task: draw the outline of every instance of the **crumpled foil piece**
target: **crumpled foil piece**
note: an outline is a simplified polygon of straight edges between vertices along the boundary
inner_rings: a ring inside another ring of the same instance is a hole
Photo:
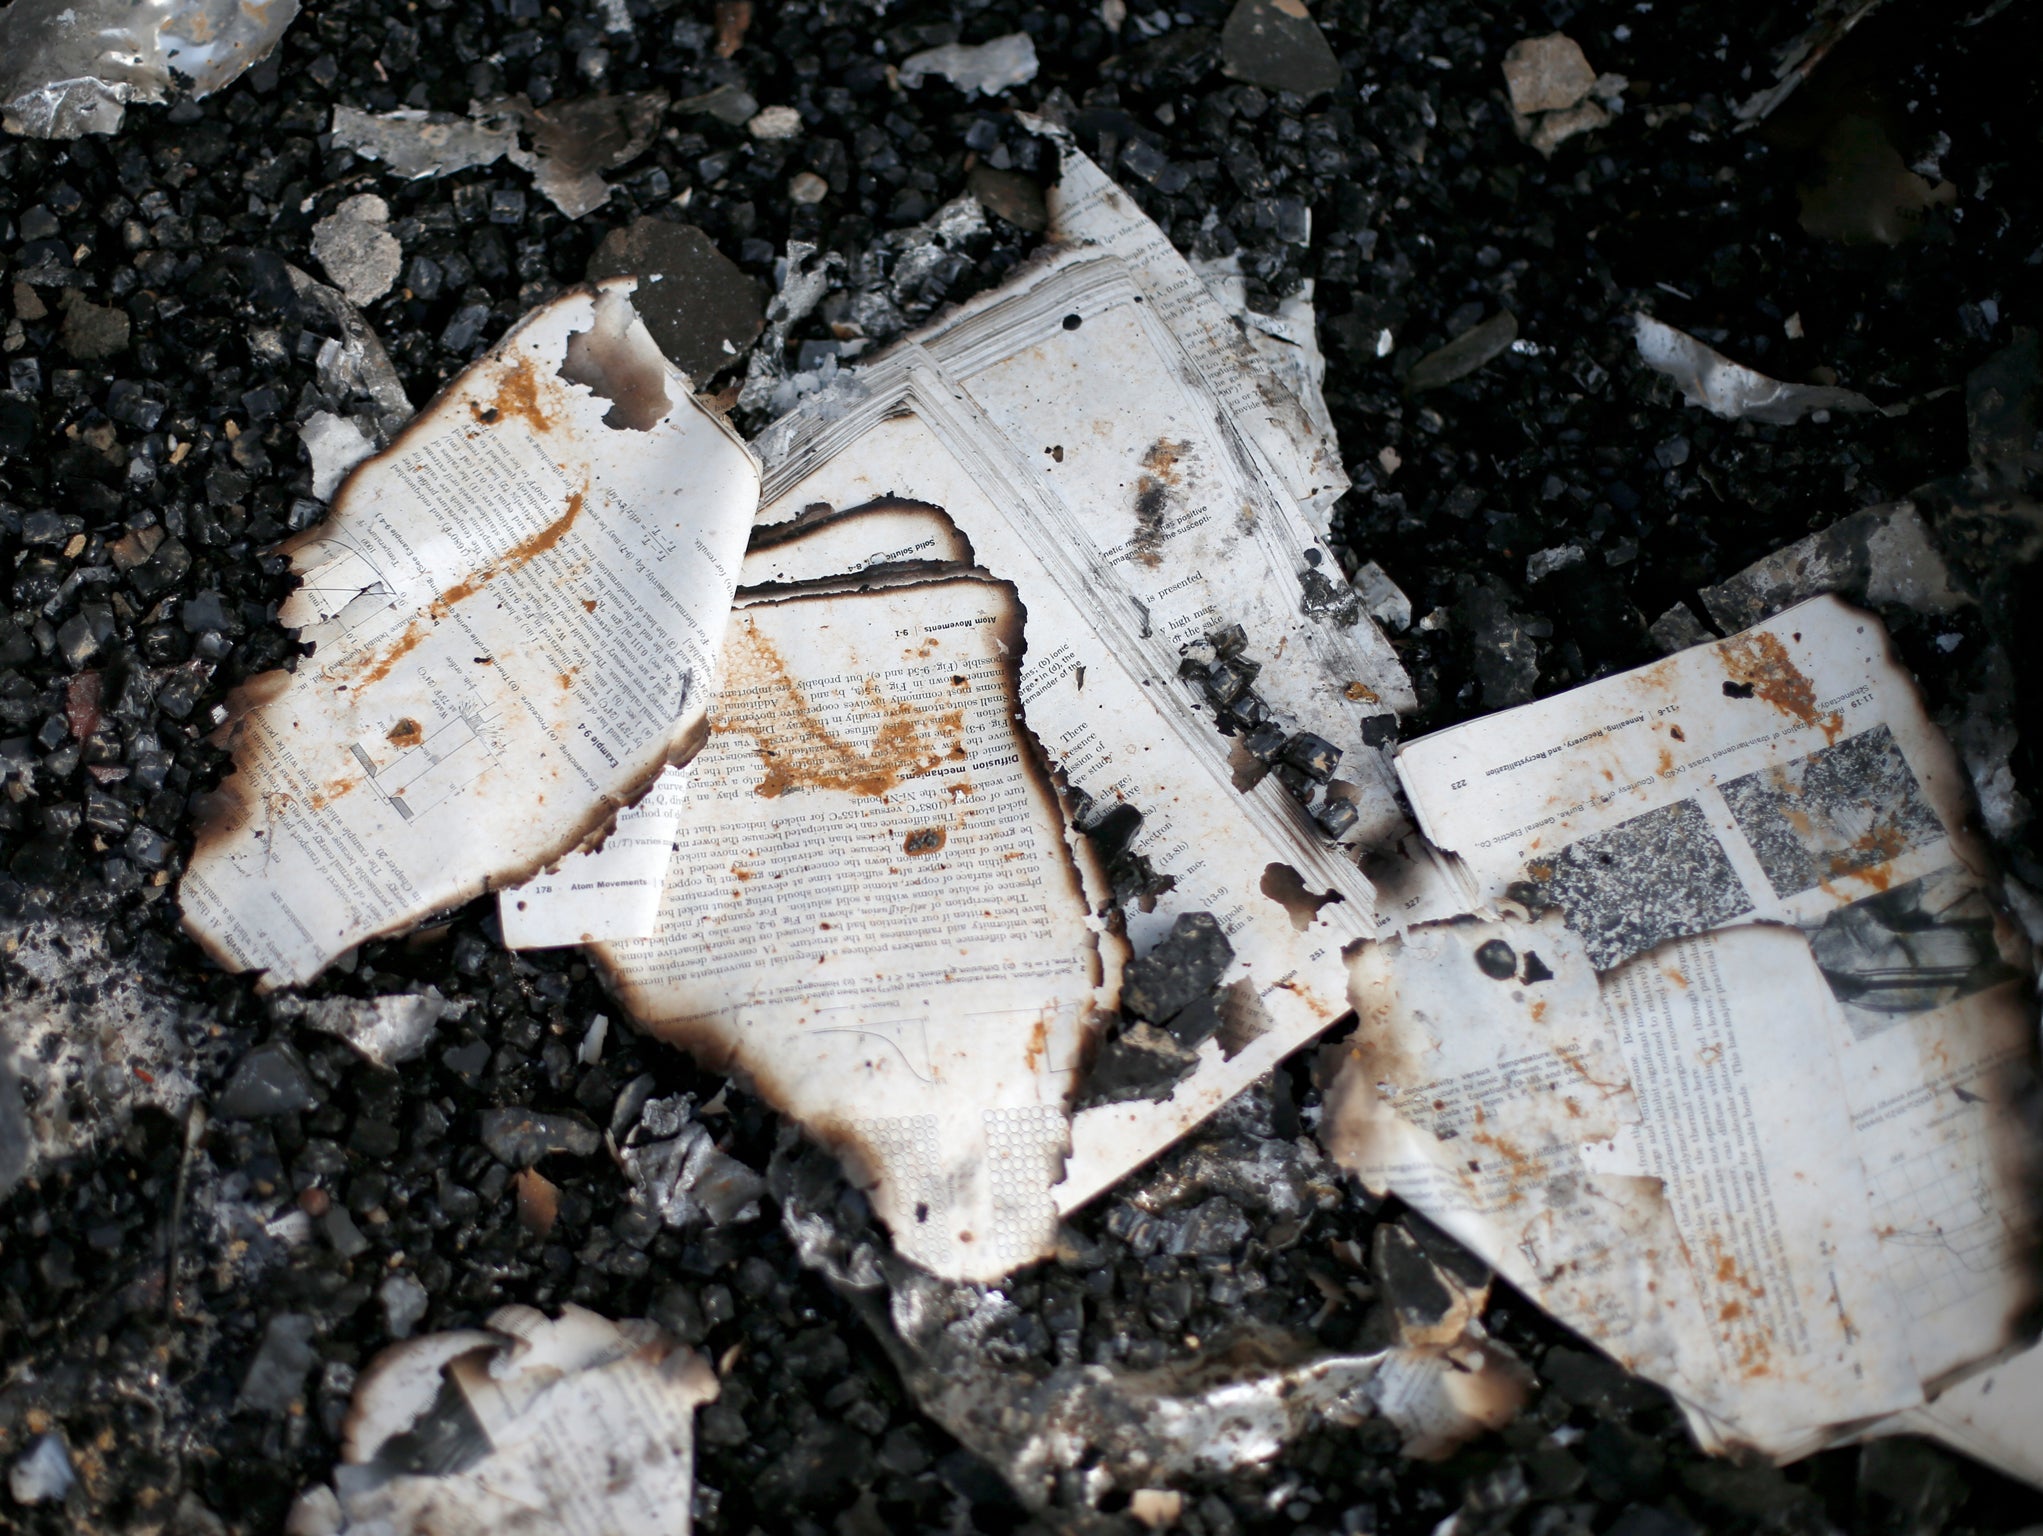
[[[377,115],[347,105],[335,105],[331,126],[334,142],[364,158],[378,162],[394,174],[409,180],[452,174],[519,153],[517,118],[511,113],[487,113],[478,107],[470,117],[408,108]]]
[[[386,445],[411,418],[415,411],[383,345],[366,318],[340,291],[320,282],[294,266],[286,267],[298,303],[340,332],[339,338],[325,338],[315,359],[320,390],[344,402],[356,403],[348,414],[377,448]]]
[[[1634,317],[1639,356],[1651,368],[1678,383],[1687,402],[1726,419],[1742,419],[1789,426],[1812,412],[1868,412],[1881,409],[1872,400],[1854,391],[1834,386],[1797,385],[1777,380],[1735,362],[1689,334],[1643,314]]]
[[[717,1226],[756,1219],[767,1183],[757,1173],[719,1149],[708,1129],[695,1118],[693,1096],[683,1094],[647,1101],[618,1156],[634,1186],[634,1197],[673,1228],[705,1221]]]
[[[333,141],[409,180],[445,175],[506,159],[532,174],[536,188],[569,218],[579,218],[603,206],[612,191],[600,172],[621,167],[646,152],[670,105],[665,91],[651,91],[615,96],[597,96],[535,107],[522,95],[472,104],[467,118],[407,109],[379,115],[336,105],[332,122]],[[520,145],[521,132],[532,147]]]
[[[1013,33],[976,46],[954,43],[922,51],[905,59],[899,69],[902,84],[915,89],[928,74],[942,76],[969,98],[974,92],[990,97],[1034,79],[1040,65],[1032,38],[1026,33]]]
[[[17,0],[0,15],[0,125],[12,132],[42,138],[75,139],[89,133],[111,134],[120,128],[127,104],[165,102],[175,81],[189,81],[192,97],[204,97],[226,86],[271,51],[300,10],[298,0]]]

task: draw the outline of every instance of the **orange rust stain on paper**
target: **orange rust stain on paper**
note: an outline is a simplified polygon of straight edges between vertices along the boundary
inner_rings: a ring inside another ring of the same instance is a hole
[[[869,748],[862,752],[836,735],[813,709],[772,644],[749,619],[727,645],[725,698],[746,701],[743,717],[720,712],[712,722],[713,731],[751,736],[766,768],[755,793],[772,799],[797,789],[837,790],[869,798],[882,797],[902,781],[929,773],[950,754],[935,741],[914,705],[888,697],[869,678],[863,683],[867,704],[878,725]]]
[[[1763,1298],[1767,1293],[1765,1287],[1757,1283],[1739,1269],[1732,1255],[1721,1250],[1721,1246],[1713,1240],[1711,1245],[1718,1250],[1715,1278],[1720,1283],[1734,1285],[1754,1298]]]
[[[1852,846],[1852,854],[1873,856],[1874,862],[1870,865],[1851,854],[1834,854],[1829,856],[1831,878],[1854,876],[1881,891],[1888,889],[1892,880],[1892,862],[1905,848],[1901,830],[1892,824],[1873,828],[1855,840]]]
[[[399,719],[387,734],[387,740],[401,749],[408,748],[419,745],[424,739],[423,729],[418,721],[408,717]]]
[[[562,515],[514,547],[501,561],[443,591],[427,608],[427,616],[435,623],[449,614],[455,605],[485,587],[490,581],[555,547],[579,517],[585,502],[586,488],[571,496]],[[363,663],[364,670],[345,685],[359,692],[379,682],[431,632],[416,618],[387,652]],[[393,735],[392,740],[401,746],[412,744],[400,741]]]
[[[418,646],[430,631],[415,619],[395,644],[380,657],[365,663],[366,669],[347,685],[357,691],[369,688],[387,676],[396,663]]]
[[[1470,1139],[1476,1144],[1493,1150],[1507,1165],[1507,1204],[1515,1204],[1523,1198],[1525,1183],[1538,1181],[1542,1171],[1538,1161],[1511,1142],[1490,1132],[1477,1128],[1470,1131]],[[1475,1112],[1476,1127],[1480,1127],[1486,1117],[1479,1106]]]
[[[309,806],[314,811],[324,810],[328,805],[350,793],[358,781],[353,778],[343,777],[328,784],[321,790],[310,791],[307,798]]]
[[[1177,484],[1180,478],[1177,469],[1179,459],[1189,445],[1184,442],[1172,442],[1166,439],[1158,439],[1145,453],[1140,462],[1141,466],[1168,484]]]
[[[1048,1050],[1048,1020],[1039,1017],[1032,1029],[1025,1053],[1025,1061],[1029,1072],[1040,1072],[1047,1058]]]
[[[560,516],[515,546],[499,561],[442,592],[428,607],[434,619],[444,618],[455,605],[478,592],[491,581],[527,563],[538,555],[555,547],[577,520],[585,505],[586,487],[570,496],[565,508]]]
[[[1842,716],[1834,712],[1827,715],[1818,714],[1814,685],[1794,664],[1780,638],[1763,632],[1733,638],[1725,643],[1724,652],[1734,682],[1749,686],[1756,696],[1803,725],[1821,727],[1828,741],[1834,742],[1843,726]]]
[[[542,380],[538,372],[537,358],[524,352],[503,374],[498,383],[493,401],[489,407],[471,402],[471,411],[477,421],[490,424],[507,417],[522,417],[540,434],[553,431],[553,424],[541,407]]]

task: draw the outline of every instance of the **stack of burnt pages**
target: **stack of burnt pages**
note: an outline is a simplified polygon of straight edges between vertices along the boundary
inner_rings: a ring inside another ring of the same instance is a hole
[[[744,1080],[838,1154],[907,1258],[941,1278],[993,1282],[1056,1248],[1058,1223],[1354,1010],[1321,1134],[1365,1185],[1401,1195],[1568,1324],[1679,1394],[1705,1443],[1790,1456],[1850,1435],[1926,1426],[1973,1445],[1997,1431],[1928,1405],[1943,1386],[2014,1350],[2032,1287],[2018,1100],[2032,1067],[2029,961],[1966,819],[1965,779],[1870,617],[1823,598],[1715,646],[1398,748],[1410,684],[1322,534],[1344,486],[1306,327],[1229,307],[1226,274],[1195,272],[1115,185],[1066,142],[1048,249],[1004,284],[810,395],[748,447],[657,353],[618,278],[540,309],[347,482],[328,521],[291,552],[306,581],[286,611],[314,652],[234,702],[237,766],[180,889],[189,929],[225,967],[299,985],[351,948],[493,891],[510,946],[585,945],[639,1025]]]

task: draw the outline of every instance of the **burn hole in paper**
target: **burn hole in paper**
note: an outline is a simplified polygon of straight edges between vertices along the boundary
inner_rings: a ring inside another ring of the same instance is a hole
[[[570,383],[584,386],[613,405],[602,421],[609,428],[648,431],[664,417],[672,406],[666,390],[666,364],[654,341],[624,293],[607,290],[598,296],[591,328],[569,333],[559,376]]]

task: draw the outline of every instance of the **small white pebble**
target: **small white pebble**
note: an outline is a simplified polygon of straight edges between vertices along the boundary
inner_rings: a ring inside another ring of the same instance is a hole
[[[804,170],[790,180],[788,187],[789,196],[796,204],[816,204],[827,196],[829,189],[827,181],[816,173]]]
[[[797,137],[803,132],[803,122],[799,111],[790,106],[776,105],[764,108],[749,120],[748,131],[756,138],[764,140],[783,140]]]

